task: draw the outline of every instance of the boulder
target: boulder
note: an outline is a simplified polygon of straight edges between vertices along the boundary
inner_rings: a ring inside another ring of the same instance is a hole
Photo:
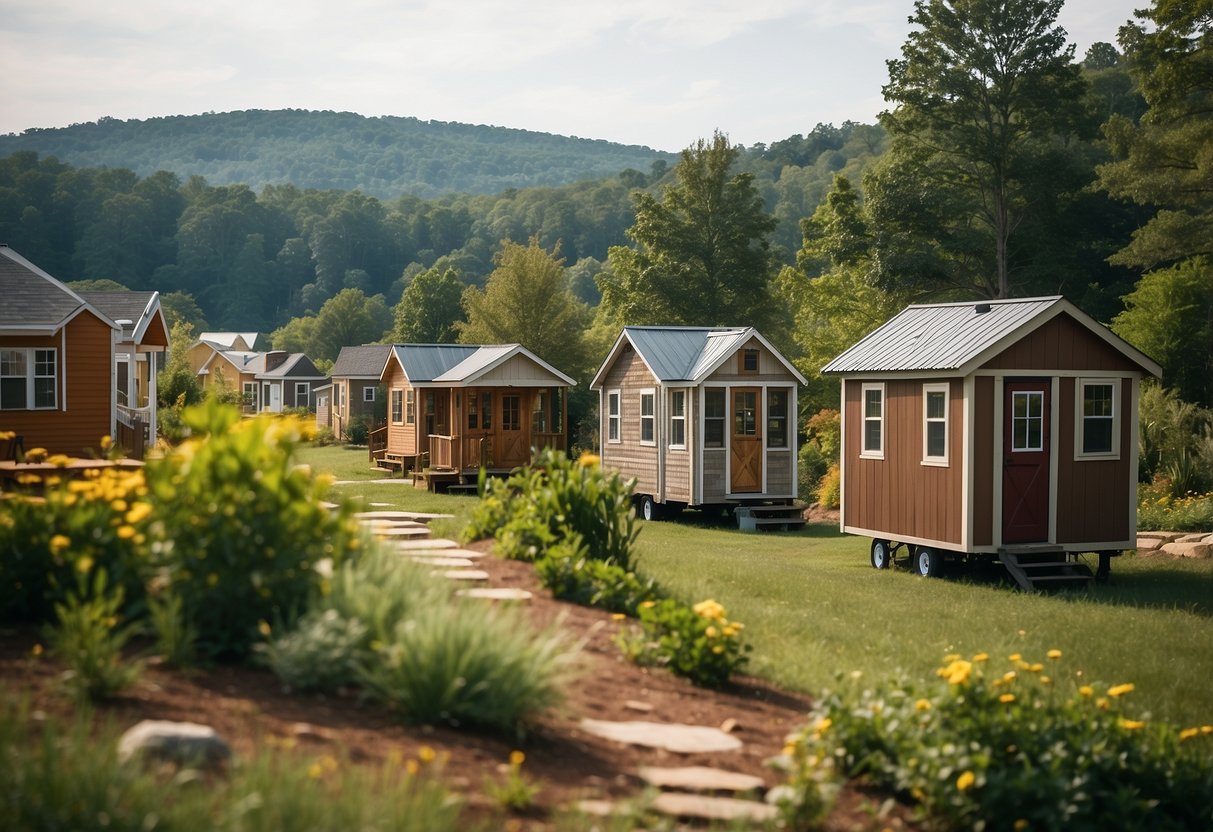
[[[120,739],[118,745],[118,759],[122,762],[136,759],[148,762],[162,762],[182,766],[187,765],[210,769],[219,769],[226,765],[232,755],[230,746],[212,727],[195,723],[157,720],[143,720],[127,730]]]
[[[1162,551],[1173,556],[1198,559],[1207,559],[1213,556],[1213,544],[1193,542],[1184,543],[1174,542],[1163,545]]]
[[[1159,549],[1163,545],[1163,541],[1158,538],[1141,537],[1139,536],[1136,541],[1136,548],[1138,552],[1152,552]]]
[[[1181,543],[1197,543],[1204,542],[1204,540],[1207,535],[1204,531],[1199,533],[1193,533],[1185,534],[1177,538],[1174,542]]]
[[[1136,536],[1139,540],[1145,538],[1156,539],[1164,543],[1173,542],[1184,534],[1183,532],[1165,531],[1139,531]]]

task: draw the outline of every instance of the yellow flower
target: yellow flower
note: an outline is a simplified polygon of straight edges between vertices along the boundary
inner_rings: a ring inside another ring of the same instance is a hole
[[[516,768],[523,764],[525,760],[525,754],[520,750],[513,750],[509,756],[509,765]]]
[[[309,778],[314,779],[318,779],[323,776],[323,769],[319,763],[320,762],[314,762],[309,767],[307,771]]]
[[[0,441],[12,439],[16,437],[15,431],[0,431]]]
[[[47,449],[42,447],[35,447],[26,452],[25,456],[26,462],[39,462],[43,460],[47,457],[48,453]]]
[[[31,656],[38,657],[42,655],[44,651],[43,645],[39,643],[35,643],[31,650]],[[1199,729],[1190,729],[1198,733],[1199,733]]]
[[[1096,700],[1096,706],[1101,710],[1106,710],[1109,708],[1110,704],[1109,700],[1105,697],[1101,697]]]
[[[271,633],[271,626],[266,620],[262,619],[258,623],[258,630],[263,637],[269,637]]]
[[[48,457],[47,461],[48,463],[57,467],[66,467],[71,461],[71,457],[63,454],[55,454]]]
[[[1022,658],[1021,654],[1015,653],[1008,656],[1008,660],[1012,662],[1021,662]]]
[[[712,653],[718,655],[724,653],[724,646],[717,644],[712,647]]]
[[[124,540],[128,540],[134,537],[137,533],[135,528],[130,525],[123,525],[118,528],[116,533],[118,538]]]
[[[1002,694],[999,698],[1000,703],[1005,704],[1009,704],[1015,701],[1016,698],[1014,694],[1006,693],[1007,694]]]
[[[100,448],[104,451],[108,451],[112,447],[113,443],[112,436],[106,435],[101,437],[99,444],[100,444]]]
[[[931,709],[931,703],[926,699],[921,698],[916,701],[915,706],[916,711],[926,711]]]
[[[988,661],[989,657],[988,653],[982,652],[973,656],[972,661],[975,663],[983,663]]]
[[[578,465],[582,467],[597,467],[601,461],[599,456],[591,452],[585,452],[578,458]]]
[[[148,517],[152,512],[152,507],[150,503],[142,502],[135,502],[125,516],[126,522],[130,524],[137,524]]]
[[[1054,660],[1059,660],[1062,656],[1062,652],[1058,649],[1050,649],[1047,653],[1047,658]]]
[[[974,785],[976,779],[974,773],[971,771],[967,770],[959,775],[956,781],[956,788],[960,791],[966,791]]]
[[[1120,727],[1126,730],[1136,730],[1141,729],[1145,725],[1144,721],[1131,720],[1122,718],[1118,722]]]
[[[1179,733],[1179,739],[1181,742],[1199,736],[1201,732],[1199,728],[1194,727],[1181,730]]]
[[[709,638],[716,638],[719,634],[719,632],[715,626],[709,625],[705,631],[705,635]]]
[[[814,732],[819,735],[824,733],[832,726],[832,720],[829,718],[821,718],[814,727]]]
[[[1020,818],[1015,821],[1013,827],[1016,832],[1023,832],[1029,828],[1029,823],[1026,819]]]
[[[972,669],[972,664],[962,659],[956,659],[950,664],[939,671],[939,675],[946,679],[951,685],[963,685],[969,680]]]
[[[76,570],[85,575],[90,572],[94,564],[94,559],[87,555],[80,558],[76,561]]]
[[[693,610],[697,615],[711,620],[715,620],[723,618],[725,614],[725,610],[722,605],[712,599],[708,599],[693,606]]]
[[[1136,686],[1132,683],[1126,683],[1110,687],[1107,693],[1109,697],[1117,698],[1125,694],[1133,692]]]
[[[1002,677],[1003,681],[1008,682],[1008,683],[1016,679],[1017,675],[1015,671],[1008,671]]]
[[[436,753],[434,749],[427,745],[422,745],[418,751],[418,759],[422,762],[427,764],[433,762],[436,758]]]
[[[1094,691],[1093,687],[1088,685],[1083,686],[1079,687],[1078,692],[1081,696],[1085,698],[1089,698],[1093,695]]]
[[[1047,685],[1051,684],[1051,678],[1046,675],[1041,675],[1039,680],[1042,685]]]
[[[640,608],[647,609],[651,608],[656,605],[654,601],[649,600],[640,603]]]
[[[1213,725],[1202,725],[1200,730],[1202,735],[1206,735],[1213,734]]]
[[[416,775],[419,770],[419,765],[417,761],[413,759],[409,759],[405,764],[406,771],[410,775]]]
[[[614,620],[620,621],[626,619],[626,614],[622,613],[613,613],[611,617]]]
[[[53,555],[57,555],[70,546],[71,541],[68,536],[61,534],[55,534],[50,541],[50,548]]]

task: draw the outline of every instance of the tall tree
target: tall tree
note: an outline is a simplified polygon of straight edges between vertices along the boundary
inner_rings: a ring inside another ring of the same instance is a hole
[[[777,223],[767,212],[750,173],[729,174],[741,151],[717,132],[710,143],[701,139],[685,151],[675,170],[676,184],[664,187],[660,201],[646,192],[635,192],[636,220],[628,234],[638,247],[613,246],[609,251],[609,262],[615,277],[604,285],[603,302],[615,317],[628,324],[737,325],[764,326],[772,317],[770,284],[772,272],[769,238]]]
[[[390,338],[397,343],[456,343],[458,336],[457,323],[463,320],[461,299],[465,286],[453,268],[442,270],[435,268],[417,274],[402,294],[401,299],[394,309],[394,327]]]
[[[537,238],[532,237],[526,246],[505,240],[496,259],[496,267],[489,277],[483,290],[470,286],[462,296],[468,321],[457,324],[461,343],[519,343],[547,362],[576,377],[586,375],[592,362],[583,338],[589,319],[589,310],[573,296],[565,278],[563,260],[540,246]]]
[[[309,351],[309,358],[329,360],[335,359],[343,346],[362,345],[380,341],[391,325],[391,314],[382,295],[366,296],[360,289],[344,289],[325,302],[317,314],[313,338],[314,354]]]
[[[891,171],[872,180],[875,187],[899,188],[912,181],[920,198],[910,200],[905,218],[909,236],[924,244],[920,231],[938,237],[943,248],[954,242],[967,266],[940,281],[969,286],[996,298],[1012,293],[1010,268],[1012,236],[1032,206],[1035,187],[1057,175],[1057,143],[1093,127],[1083,105],[1085,85],[1064,30],[1055,24],[1064,0],[916,0],[910,22],[916,26],[903,45],[901,58],[888,61],[890,79],[882,93],[893,108],[881,114],[881,123],[892,135]],[[975,238],[986,255],[973,263]],[[922,212],[932,212],[924,226]]]

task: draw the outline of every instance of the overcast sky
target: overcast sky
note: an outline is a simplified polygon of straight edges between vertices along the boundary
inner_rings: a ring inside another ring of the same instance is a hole
[[[124,119],[249,109],[300,108],[496,125],[679,150],[720,128],[737,144],[767,143],[811,130],[817,122],[873,121],[883,106],[880,89],[887,80],[885,60],[896,56],[908,30],[913,0],[427,0],[103,0],[0,0],[0,134],[36,127],[59,127],[109,116]],[[1068,0],[1060,19],[1081,57],[1093,41],[1115,42],[1116,31],[1146,0]]]

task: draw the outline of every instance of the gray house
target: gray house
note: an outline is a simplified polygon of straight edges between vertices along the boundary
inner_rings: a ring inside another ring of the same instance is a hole
[[[331,387],[327,398],[329,410],[328,425],[336,437],[347,437],[351,421],[361,418],[372,428],[386,419],[386,402],[377,399],[380,395],[380,375],[392,349],[390,345],[343,346],[330,372]]]

